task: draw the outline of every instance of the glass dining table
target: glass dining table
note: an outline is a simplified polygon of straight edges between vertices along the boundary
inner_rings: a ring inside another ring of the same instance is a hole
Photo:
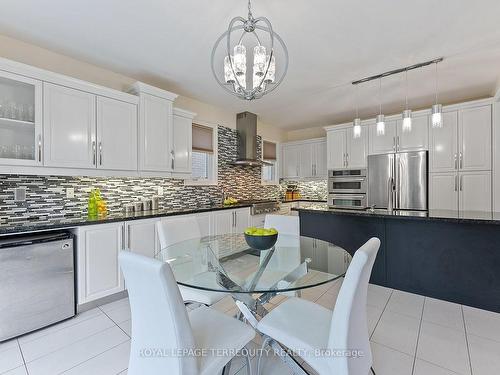
[[[226,234],[191,239],[163,248],[156,254],[156,258],[169,263],[178,284],[183,286],[202,290],[227,293],[233,297],[244,316],[248,319],[266,315],[267,311],[264,305],[279,293],[294,294],[302,290],[331,282],[344,276],[351,260],[351,255],[344,249],[334,244],[309,237],[279,234],[276,244],[270,249],[261,251],[253,249],[247,244],[243,234]]]

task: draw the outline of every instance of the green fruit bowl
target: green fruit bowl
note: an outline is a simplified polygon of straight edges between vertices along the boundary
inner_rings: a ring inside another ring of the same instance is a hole
[[[259,236],[247,234],[245,232],[245,238],[247,243],[252,249],[259,250],[266,250],[270,249],[274,246],[277,241],[278,237],[278,233],[270,235],[261,235]]]

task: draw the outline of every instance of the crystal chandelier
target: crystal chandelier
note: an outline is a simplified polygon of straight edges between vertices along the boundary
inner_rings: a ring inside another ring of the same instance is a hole
[[[265,17],[254,18],[251,11],[251,0],[248,0],[248,18],[236,17],[230,21],[228,29],[216,41],[211,54],[211,64],[212,72],[216,80],[225,90],[242,99],[249,100],[257,99],[277,88],[284,78],[288,68],[288,53],[286,45],[278,34],[273,31],[270,21]],[[276,76],[276,45],[283,51],[279,56],[283,56],[283,61],[277,61],[281,65],[280,74]],[[251,46],[248,50],[253,51],[253,64],[247,64],[247,46]],[[224,60],[216,58],[220,46],[222,49]],[[224,43],[226,48],[221,47]]]

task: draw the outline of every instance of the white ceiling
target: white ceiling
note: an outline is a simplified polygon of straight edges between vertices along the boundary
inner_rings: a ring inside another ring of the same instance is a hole
[[[246,16],[246,0],[43,0],[2,0],[0,16],[0,33],[34,43],[43,47],[138,78],[164,82],[173,91],[236,112],[246,110],[255,111],[263,122],[289,129],[294,129],[349,121],[353,118],[354,90],[349,81],[441,56],[446,58],[440,65],[440,102],[447,103],[492,95],[500,79],[500,0],[471,1],[467,0],[376,0],[253,0],[254,16],[266,15],[288,46],[290,57],[289,72],[282,85],[274,92],[257,101],[245,102],[233,97],[222,90],[213,79],[210,69],[210,54],[214,41],[225,30],[230,19],[237,15]],[[432,67],[410,72],[410,106],[415,109],[429,106],[433,101],[434,71]],[[404,76],[394,76],[383,81],[383,101],[385,114],[400,112],[404,97]],[[372,116],[378,112],[378,85],[377,81],[360,86],[359,97],[362,118]]]

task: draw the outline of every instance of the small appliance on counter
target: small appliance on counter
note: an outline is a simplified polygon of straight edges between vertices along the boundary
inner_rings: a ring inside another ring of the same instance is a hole
[[[351,209],[365,209],[367,205],[367,169],[340,169],[338,170],[329,170],[328,177],[328,205],[330,208]]]

